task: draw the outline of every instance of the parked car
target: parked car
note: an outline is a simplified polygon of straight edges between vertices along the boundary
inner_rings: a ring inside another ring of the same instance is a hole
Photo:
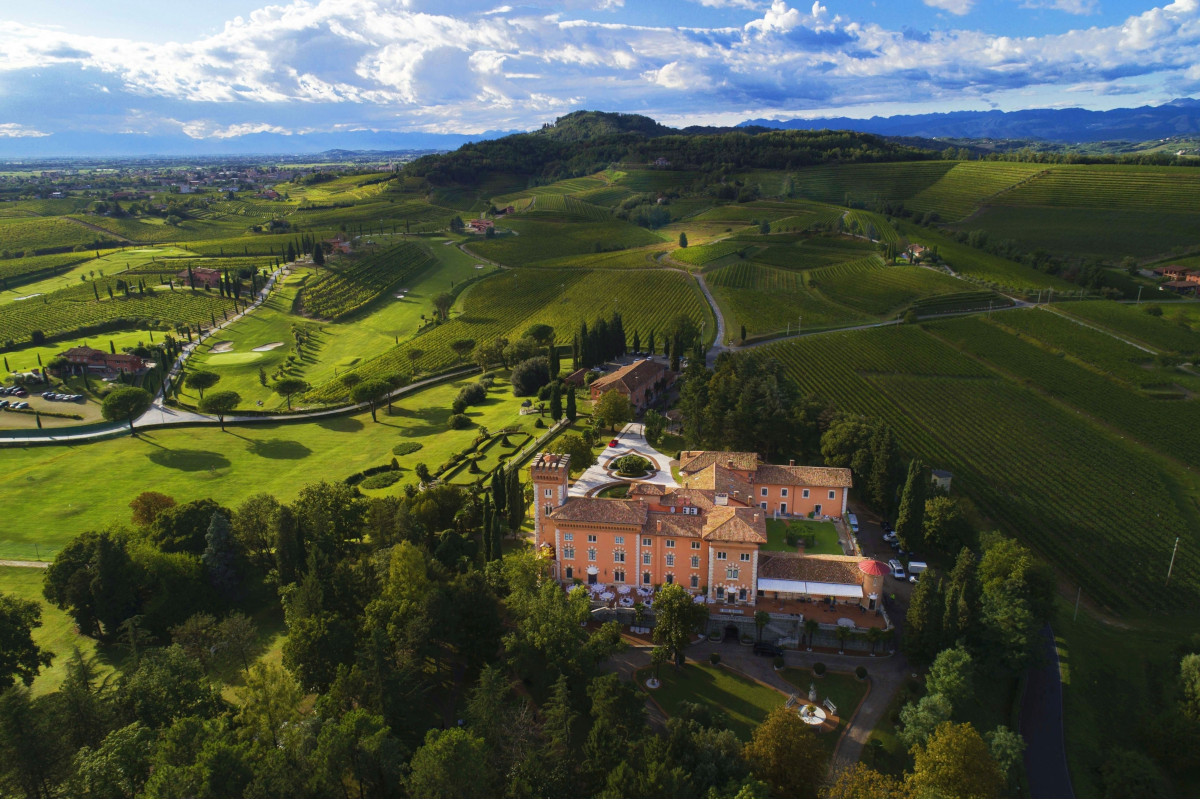
[[[16,387],[13,392],[16,396],[23,397],[28,397],[28,392],[24,388],[20,387]]]
[[[769,656],[772,657],[783,656],[785,650],[777,645],[766,642],[759,641],[754,644],[753,651],[755,655]]]
[[[619,446],[619,440],[615,438],[610,440],[607,447],[614,448]]]
[[[850,527],[853,532],[857,534],[859,532],[859,528],[857,516],[852,512],[847,514],[847,519],[849,523]]]
[[[0,409],[6,408],[10,405],[10,401],[6,400],[0,400]]]
[[[897,559],[890,559],[887,564],[892,571],[892,577],[899,580],[903,580],[906,578],[906,574],[903,564]]]
[[[28,402],[17,402],[12,408],[20,410],[27,409],[30,407]]]

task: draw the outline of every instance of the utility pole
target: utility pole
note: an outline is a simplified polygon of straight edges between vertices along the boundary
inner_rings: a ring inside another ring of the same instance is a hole
[[[1169,582],[1173,568],[1173,566],[1177,552],[1180,539],[1179,539],[1178,535],[1175,540],[1174,546],[1165,584],[1169,584]]]
[[[1137,299],[1136,304],[1140,304],[1140,300],[1142,292],[1142,291],[1144,287],[1145,286],[1139,285],[1139,287]]]

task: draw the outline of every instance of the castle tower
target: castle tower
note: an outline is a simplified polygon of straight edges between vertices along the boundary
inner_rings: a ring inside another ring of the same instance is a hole
[[[562,505],[567,499],[569,472],[569,455],[563,454],[539,453],[532,462],[530,468],[530,477],[534,490],[534,521],[535,547],[554,546],[553,533],[546,528],[545,519],[553,509]]]

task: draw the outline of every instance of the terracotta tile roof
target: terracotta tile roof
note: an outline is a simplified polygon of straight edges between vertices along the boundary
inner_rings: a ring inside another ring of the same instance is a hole
[[[585,497],[568,498],[565,503],[552,511],[550,519],[563,522],[591,522],[601,524],[645,525],[648,509],[644,501]]]
[[[703,535],[704,540],[755,543],[763,544],[767,542],[765,519],[765,515],[756,509],[721,506],[712,509],[707,515]]]
[[[711,451],[686,451],[681,454],[680,465],[681,472],[695,473],[717,463],[729,468],[732,461],[732,468],[742,470],[755,470],[758,465],[758,457],[757,453],[743,452]]]
[[[862,585],[862,574],[858,565],[863,560],[860,556],[803,555],[795,553],[760,553],[758,567],[758,579],[767,579]]]
[[[764,464],[759,467],[753,477],[753,484],[760,485],[813,486],[826,487],[839,487],[848,488],[853,486],[851,469],[845,468],[819,467],[809,466],[791,466]]]
[[[106,355],[104,351],[86,346],[75,346],[59,354],[60,356],[68,358],[86,358]]]
[[[698,472],[682,477],[683,485],[688,488],[729,494],[730,496],[745,500],[753,494],[753,486],[738,474],[719,464],[712,464]]]
[[[641,386],[652,385],[666,373],[666,367],[660,362],[647,359],[643,359],[620,368],[615,371],[596,380],[591,385],[590,389],[603,391],[607,388],[614,388],[620,385],[631,393]]]
[[[661,497],[672,493],[672,488],[659,484],[638,482],[631,483],[630,494],[644,496]]]
[[[644,535],[657,535],[684,538],[701,538],[705,522],[703,517],[690,515],[650,512],[643,530]]]

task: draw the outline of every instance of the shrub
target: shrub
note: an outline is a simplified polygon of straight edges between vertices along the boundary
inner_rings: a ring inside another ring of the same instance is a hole
[[[521,397],[535,394],[540,388],[549,382],[549,360],[544,356],[538,356],[518,363],[513,369],[510,377],[514,396]]]
[[[859,680],[865,680],[867,676],[867,670],[864,666],[860,666],[856,667],[855,672],[856,675]]]
[[[812,671],[815,676],[820,677],[824,675],[826,671],[826,665],[822,662],[815,662],[812,668]]]
[[[619,475],[626,476],[639,476],[652,469],[652,464],[646,459],[640,456],[633,454],[629,454],[616,460],[613,465],[617,470]]]
[[[450,416],[447,423],[449,428],[453,430],[460,430],[469,428],[473,424],[469,417],[461,413],[455,413]]]
[[[719,653],[714,652],[710,654],[710,660],[711,664],[716,665],[720,663],[721,657]]]
[[[373,475],[365,479],[359,484],[361,488],[368,489],[378,489],[385,488],[394,484],[400,479],[401,473],[397,469]]]
[[[452,414],[461,416],[466,409],[468,404],[460,396],[455,399],[451,406]]]
[[[419,450],[423,447],[422,443],[413,441],[408,441],[395,445],[391,451],[397,456],[404,456],[415,452]]]
[[[487,396],[488,387],[481,382],[478,382],[465,386],[460,390],[457,396],[456,402],[461,401],[465,405],[476,405],[485,401]]]

